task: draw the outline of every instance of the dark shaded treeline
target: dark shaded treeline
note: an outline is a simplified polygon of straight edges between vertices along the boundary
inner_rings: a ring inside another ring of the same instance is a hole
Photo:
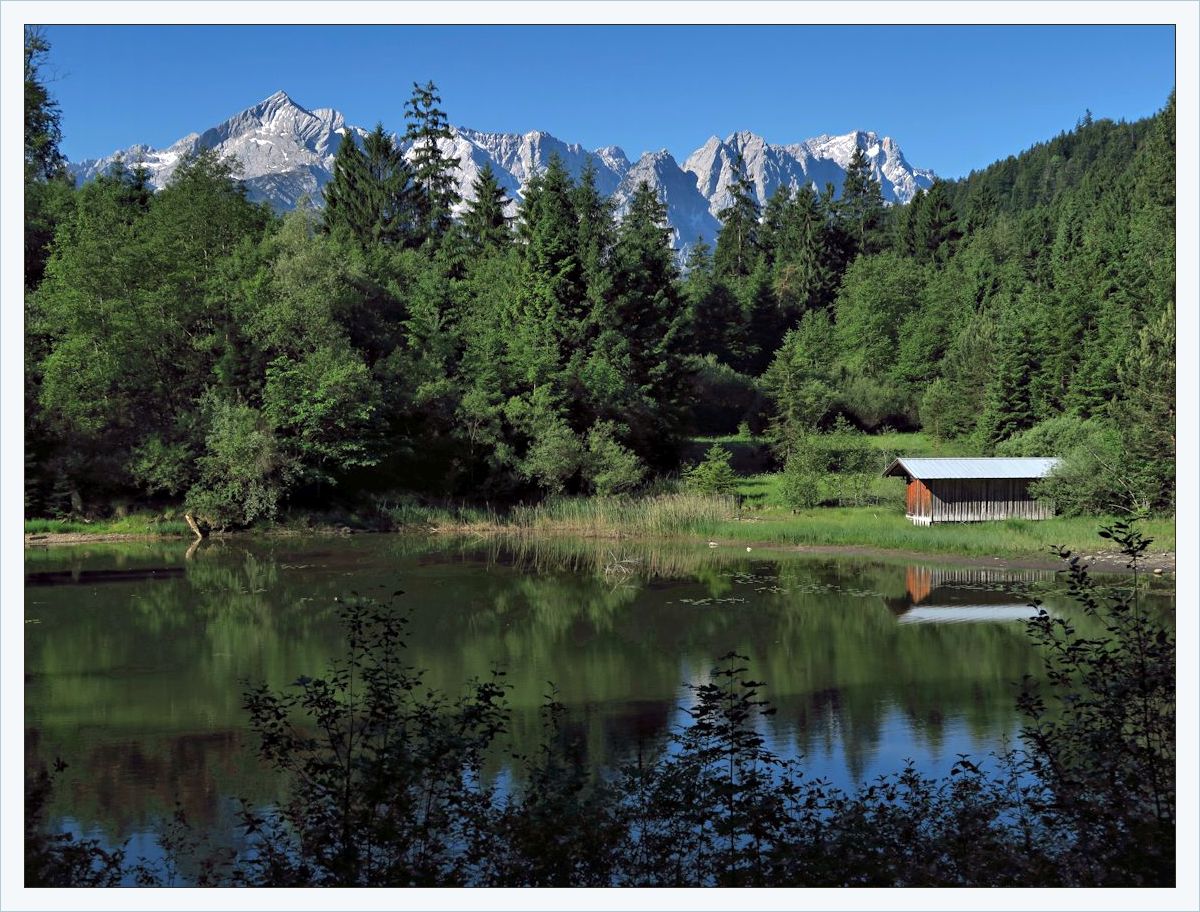
[[[557,160],[530,182],[513,223],[494,175],[485,170],[461,219],[451,220],[453,168],[436,145],[449,130],[434,85],[414,86],[404,134],[417,152],[408,163],[383,127],[339,150],[324,210],[275,215],[246,201],[232,165],[204,152],[180,164],[166,190],[151,192],[141,171],[121,167],[77,190],[69,185],[58,149],[59,113],[38,75],[48,47],[34,33],[26,39],[26,510],[29,515],[84,513],[135,500],[180,503],[219,527],[272,518],[286,503],[313,507],[390,490],[507,501],[561,492],[606,494],[636,489],[677,467],[680,445],[689,433],[770,428],[781,459],[840,415],[863,428],[921,426],[942,437],[972,437],[983,451],[1072,453],[1073,488],[1054,493],[1067,508],[1170,507],[1173,498],[1174,104],[1139,124],[1082,121],[1073,132],[954,184],[938,183],[907,206],[887,209],[860,152],[839,191],[781,188],[761,213],[744,176],[735,184],[714,251],[697,244],[682,275],[669,244],[663,202],[643,185],[619,221],[587,170],[575,181]]]

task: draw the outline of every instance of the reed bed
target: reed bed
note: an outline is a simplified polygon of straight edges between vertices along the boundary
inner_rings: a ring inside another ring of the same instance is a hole
[[[652,535],[657,536],[677,536],[691,534],[703,534],[718,524],[737,520],[739,513],[738,501],[735,496],[680,493],[637,498],[625,496],[581,498],[557,498],[532,506],[519,506],[510,513],[509,522],[518,529],[531,532],[568,532],[588,536]]]

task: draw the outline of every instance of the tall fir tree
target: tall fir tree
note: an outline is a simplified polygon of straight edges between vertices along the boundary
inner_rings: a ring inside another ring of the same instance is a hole
[[[911,199],[903,205],[895,206],[891,223],[892,249],[903,256],[918,258],[918,247],[917,228],[926,199],[926,191],[919,187]]]
[[[412,143],[412,162],[416,199],[418,230],[422,239],[440,237],[450,225],[452,208],[459,201],[455,173],[460,166],[457,160],[443,153],[440,143],[453,138],[446,115],[439,107],[441,98],[434,83],[430,81],[423,86],[414,82],[412,96],[405,105],[406,129],[405,140]]]
[[[745,328],[740,304],[727,283],[716,275],[710,247],[699,238],[689,251],[686,263],[686,279],[684,285],[684,295],[688,305],[691,330],[690,349],[700,356],[711,355],[726,365],[734,365],[745,353]]]
[[[608,299],[612,279],[609,259],[615,239],[614,216],[614,202],[600,193],[596,183],[597,170],[593,159],[589,157],[581,172],[579,181],[572,193],[572,202],[578,225],[577,248],[589,300],[594,308],[603,310]],[[598,314],[597,319],[604,321],[605,317]]]
[[[843,227],[849,241],[848,261],[857,255],[874,253],[879,247],[879,233],[883,222],[884,206],[880,185],[873,175],[870,163],[861,147],[856,147],[847,168],[840,195],[835,208],[836,217]]]
[[[521,376],[532,386],[547,382],[571,356],[571,351],[585,343],[589,329],[583,324],[590,310],[586,295],[586,280],[578,252],[578,223],[573,200],[574,185],[560,157],[553,155],[544,171],[534,176],[526,186],[520,212],[519,233],[523,243],[524,277],[518,303],[518,316],[509,356],[512,360],[514,375]]]
[[[414,206],[411,183],[411,171],[399,148],[380,122],[364,139],[361,151],[351,136],[344,136],[335,156],[332,179],[324,190],[325,204],[321,222],[326,231],[343,230],[364,245],[400,245],[411,238],[414,228]]]
[[[619,330],[628,342],[633,385],[640,392],[632,426],[634,450],[659,466],[670,464],[682,429],[688,383],[684,367],[686,351],[686,304],[678,284],[679,278],[664,204],[646,181],[641,182],[631,198],[628,211],[620,226],[613,254],[613,290],[614,314]]]
[[[739,153],[733,165],[733,179],[729,186],[730,204],[717,215],[722,224],[714,256],[714,268],[718,277],[736,281],[751,275],[761,254],[760,241],[760,208],[752,185],[747,176],[744,160]]]
[[[789,324],[794,323],[804,312],[825,305],[832,280],[826,247],[826,225],[816,196],[811,187],[799,187],[791,196],[783,215],[781,228],[776,232],[773,255],[772,286],[779,306]]]
[[[944,182],[937,180],[925,195],[920,206],[915,213],[913,229],[913,246],[915,255],[922,261],[944,264],[954,252],[962,236],[955,211],[948,198]]]
[[[1031,382],[1039,368],[1030,321],[1024,313],[1008,313],[1002,324],[998,342],[998,351],[984,411],[980,416],[978,425],[981,442],[989,449],[1019,432],[1030,428],[1036,420]]]
[[[505,211],[510,202],[504,190],[500,185],[489,161],[481,170],[473,184],[474,199],[469,201],[462,219],[463,231],[468,243],[477,251],[502,249],[512,241],[511,217],[506,215]]]

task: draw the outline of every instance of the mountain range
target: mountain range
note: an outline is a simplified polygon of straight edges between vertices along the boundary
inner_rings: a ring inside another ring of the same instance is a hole
[[[822,187],[831,182],[838,192],[855,148],[863,149],[886,201],[903,203],[934,181],[933,171],[911,167],[894,139],[866,131],[820,136],[790,145],[773,145],[751,132],[736,132],[722,140],[714,135],[680,165],[666,149],[645,153],[633,163],[618,146],[588,150],[539,130],[522,134],[486,132],[455,126],[452,138],[441,142],[443,152],[459,161],[459,211],[472,196],[472,183],[488,162],[512,201],[510,214],[514,214],[525,183],[557,154],[576,179],[591,158],[599,191],[613,198],[620,217],[641,180],[649,181],[665,201],[675,248],[682,254],[699,238],[713,245],[719,229],[718,213],[729,204],[737,157],[740,153],[760,205],[781,185]],[[209,148],[238,160],[249,197],[282,212],[307,202],[318,206],[324,185],[331,179],[334,155],[347,136],[359,141],[368,131],[346,123],[342,113],[329,108],[307,110],[281,91],[202,133],[191,133],[163,150],[139,144],[103,157],[69,165],[78,183],[95,178],[120,158],[127,166],[144,165],[155,188],[163,188],[184,156]]]

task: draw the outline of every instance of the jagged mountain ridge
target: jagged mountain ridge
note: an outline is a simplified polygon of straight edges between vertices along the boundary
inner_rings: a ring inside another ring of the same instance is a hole
[[[576,179],[591,159],[599,191],[614,198],[618,215],[623,214],[637,185],[644,179],[664,197],[676,248],[683,252],[700,238],[712,245],[719,229],[718,213],[727,206],[736,157],[741,154],[761,205],[781,185],[822,187],[831,182],[838,192],[855,147],[863,149],[888,202],[908,202],[918,189],[931,186],[934,172],[910,166],[895,141],[864,130],[838,136],[824,135],[791,145],[772,145],[752,132],[737,132],[722,140],[714,135],[680,165],[668,151],[648,152],[633,164],[618,146],[589,150],[540,131],[518,134],[486,132],[456,126],[452,139],[441,141],[443,152],[459,161],[460,210],[472,196],[472,184],[482,168],[489,162],[513,203],[510,214],[515,214],[524,184],[556,154]],[[79,183],[96,177],[120,158],[128,165],[143,164],[155,189],[166,185],[182,157],[207,148],[237,159],[251,199],[265,201],[278,210],[292,209],[306,200],[318,205],[324,185],[331,179],[334,156],[346,135],[361,141],[367,130],[346,124],[343,114],[331,108],[307,110],[280,91],[202,133],[191,133],[162,151],[140,143],[107,156],[70,165]]]

